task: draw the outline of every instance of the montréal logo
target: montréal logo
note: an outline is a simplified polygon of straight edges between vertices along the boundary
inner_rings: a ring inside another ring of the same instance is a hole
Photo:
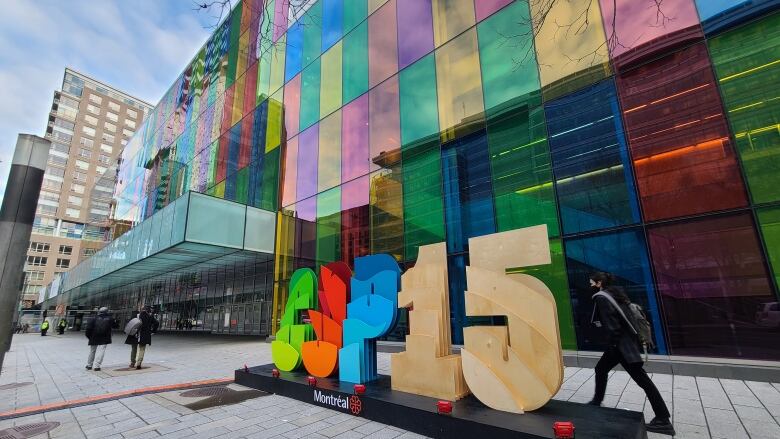
[[[355,395],[353,395],[348,398],[339,394],[329,394],[316,389],[313,392],[313,398],[315,402],[326,405],[357,415],[362,411],[362,404],[359,398]]]

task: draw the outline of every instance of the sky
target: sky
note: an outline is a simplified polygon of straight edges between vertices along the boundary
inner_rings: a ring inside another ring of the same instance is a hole
[[[196,10],[194,0],[6,0],[0,8],[0,162],[0,202],[4,194],[9,169],[18,132],[44,136],[54,91],[61,88],[65,66],[74,69],[154,105],[178,76],[208,37],[217,21],[217,11]]]

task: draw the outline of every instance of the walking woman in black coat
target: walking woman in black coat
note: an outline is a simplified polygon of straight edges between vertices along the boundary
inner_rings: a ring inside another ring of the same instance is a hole
[[[152,315],[150,306],[145,306],[138,316],[141,321],[141,326],[138,332],[138,344],[137,355],[135,361],[136,369],[140,370],[142,368],[142,364],[147,346],[151,344],[152,334],[157,332],[159,324],[157,320]]]
[[[655,413],[655,418],[650,422],[646,424],[647,431],[669,435],[676,434],[670,420],[670,413],[660,393],[643,368],[643,362],[639,347],[640,343],[637,334],[633,331],[624,317],[607,298],[596,296],[593,323],[602,328],[608,340],[608,347],[597,364],[595,370],[595,393],[590,405],[601,405],[605,394],[609,372],[619,363],[635,382],[644,390]],[[608,273],[598,272],[590,276],[590,284],[594,293],[602,292],[610,295],[618,305],[626,316],[630,316],[631,312],[629,308],[630,299],[620,288],[613,286],[614,277]]]

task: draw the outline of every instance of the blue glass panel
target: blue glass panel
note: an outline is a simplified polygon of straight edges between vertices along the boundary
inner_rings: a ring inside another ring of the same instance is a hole
[[[291,79],[302,70],[303,47],[304,35],[304,25],[299,20],[290,27],[287,32],[286,48],[285,83]]]
[[[226,200],[235,201],[236,199],[237,193],[236,189],[237,185],[237,174],[233,173],[228,175],[225,181],[225,186],[224,199]]]
[[[590,324],[593,305],[591,297],[593,293],[590,288],[588,275],[597,271],[608,271],[616,277],[618,285],[623,288],[632,301],[644,307],[653,326],[653,333],[657,347],[657,353],[666,354],[667,352],[650,265],[645,238],[641,228],[631,228],[620,232],[608,233],[573,239],[564,239],[567,268],[579,350],[602,350],[606,347],[604,334]]]
[[[485,129],[442,145],[442,168],[448,253],[466,252],[468,238],[490,234],[496,232],[492,194],[491,174]]]
[[[614,80],[607,80],[560,99],[552,101],[545,105],[545,109],[556,189],[564,234],[571,234],[636,223],[641,219],[634,183],[631,164],[623,131]]]
[[[237,169],[240,151],[240,143],[243,121],[240,121],[230,129],[228,141],[228,154],[226,170],[226,175],[232,175],[236,173]]]
[[[250,167],[248,197],[248,204],[257,207],[261,207],[263,190],[262,186],[265,154],[264,155],[267,121],[268,100],[264,100],[260,105],[255,108],[251,146]]]
[[[343,0],[323,0],[322,38],[322,52],[326,51],[341,39],[342,35]]]
[[[467,261],[466,255],[448,256],[448,274],[451,327],[452,344],[463,344],[463,328],[467,321],[465,313],[466,270]]]
[[[696,4],[704,33],[710,35],[724,31],[757,17],[769,14],[773,10],[780,8],[780,1],[776,0],[696,0]]]

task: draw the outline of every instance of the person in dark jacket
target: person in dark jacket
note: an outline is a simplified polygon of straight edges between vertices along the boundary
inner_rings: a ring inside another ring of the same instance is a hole
[[[94,371],[101,371],[101,366],[107,345],[111,343],[111,335],[113,320],[109,313],[108,307],[101,307],[96,317],[88,321],[86,327],[85,334],[89,341],[90,351],[86,367],[87,370],[92,370],[94,365]]]
[[[590,405],[601,405],[605,394],[609,373],[616,365],[620,364],[640,388],[644,389],[655,414],[655,418],[650,422],[646,424],[647,431],[674,436],[675,432],[670,420],[670,413],[660,393],[643,368],[643,362],[639,347],[640,343],[637,334],[633,331],[624,317],[607,298],[595,296],[594,324],[601,327],[606,334],[608,347],[597,364],[595,370],[595,393]],[[612,296],[628,318],[631,314],[629,307],[630,299],[620,288],[613,286],[614,277],[608,273],[598,272],[590,276],[590,284],[594,293],[603,292]]]
[[[151,309],[149,306],[145,306],[139,315],[139,317],[142,323],[138,333],[138,346],[137,355],[135,361],[136,369],[140,370],[142,368],[142,364],[147,346],[151,344],[152,334],[157,332],[159,322],[151,315]]]

